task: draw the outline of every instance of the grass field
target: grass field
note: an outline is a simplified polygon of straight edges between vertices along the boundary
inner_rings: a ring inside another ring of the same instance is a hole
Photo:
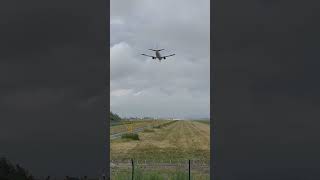
[[[138,133],[140,140],[120,139],[111,140],[110,153],[111,160],[124,160],[133,159],[136,161],[144,161],[144,160],[161,163],[177,163],[186,162],[186,160],[199,160],[205,162],[209,162],[210,158],[210,124],[205,122],[191,121],[159,121],[160,126],[154,126]],[[170,169],[159,167],[149,170],[137,171],[136,178],[134,179],[171,179],[173,180],[186,179],[186,170],[176,169],[172,168]],[[130,165],[126,171],[114,171],[112,174],[112,179],[118,180],[123,179],[130,179],[131,175]],[[210,179],[209,174],[194,170],[192,173],[192,179],[202,180],[206,180]],[[143,125],[147,125],[145,121]]]
[[[134,179],[137,180],[184,180],[188,179],[188,173],[183,171],[146,171],[139,169],[138,168],[135,172]],[[131,180],[131,172],[119,172],[112,175],[112,179],[117,180]],[[201,174],[197,173],[199,174],[192,174],[191,177],[192,180],[208,180],[210,179],[208,174]]]
[[[136,141],[121,139],[112,140],[110,150],[111,148],[111,159],[119,160],[120,159],[130,159],[143,160],[148,159],[163,161],[177,161],[189,159],[206,160],[210,160],[210,128],[209,124],[192,121],[179,121],[169,124],[168,126],[164,126],[160,128],[153,128],[152,131],[144,131],[139,133],[140,140]]]

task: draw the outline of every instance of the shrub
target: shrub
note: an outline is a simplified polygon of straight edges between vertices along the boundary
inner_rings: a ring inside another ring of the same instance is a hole
[[[130,139],[135,140],[139,140],[139,135],[135,133],[125,133],[127,134],[123,134],[121,138],[124,139]]]

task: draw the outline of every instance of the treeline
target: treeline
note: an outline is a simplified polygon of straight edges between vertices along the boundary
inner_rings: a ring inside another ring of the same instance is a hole
[[[124,121],[129,120],[129,121],[132,120],[153,120],[156,118],[150,117],[145,117],[141,118],[135,117],[125,117],[121,118],[118,114],[114,113],[111,111],[110,112],[110,121],[113,122],[118,122],[122,120]]]
[[[19,165],[18,164],[14,165],[5,158],[1,158],[0,161],[0,179],[3,180],[35,180],[35,179],[27,170],[23,168]]]
[[[121,119],[116,113],[112,113],[110,110],[110,121],[114,122],[117,121],[121,121]]]

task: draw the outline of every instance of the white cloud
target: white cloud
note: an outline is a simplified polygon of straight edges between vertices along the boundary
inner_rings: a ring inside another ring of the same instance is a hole
[[[122,19],[118,18],[112,18],[110,22],[110,25],[124,25],[124,21]]]
[[[124,96],[128,95],[133,91],[130,89],[119,89],[115,90],[112,90],[111,92],[111,96]]]

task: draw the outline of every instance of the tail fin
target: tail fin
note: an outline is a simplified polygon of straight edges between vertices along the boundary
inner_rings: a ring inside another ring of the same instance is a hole
[[[156,51],[161,51],[165,49],[147,49],[149,50]]]

